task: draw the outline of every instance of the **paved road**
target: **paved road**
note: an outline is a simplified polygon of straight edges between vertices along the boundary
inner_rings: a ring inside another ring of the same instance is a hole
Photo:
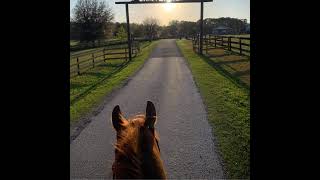
[[[161,40],[142,69],[121,89],[116,93],[109,103],[106,104],[99,114],[92,118],[92,121],[70,145],[71,150],[70,169],[72,179],[83,178],[95,179],[112,178],[112,173],[111,168],[114,157],[114,149],[112,145],[115,141],[115,132],[112,128],[111,117],[111,113],[114,106],[119,104],[126,117],[134,115],[139,112],[144,112],[146,107],[147,100],[151,100],[155,104],[158,117],[156,128],[160,136],[160,142],[161,154],[167,173],[168,178],[204,178],[215,179],[224,177],[222,167],[218,157],[215,151],[214,139],[212,136],[212,128],[208,123],[205,108],[199,93],[184,59],[179,52],[174,40]]]

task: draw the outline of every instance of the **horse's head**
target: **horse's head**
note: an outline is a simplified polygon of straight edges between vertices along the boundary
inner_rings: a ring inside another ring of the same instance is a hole
[[[154,127],[157,119],[156,115],[156,111],[154,106],[152,102],[148,101],[145,115],[137,115],[130,119],[125,119],[121,111],[119,106],[115,106],[112,113],[112,122],[117,134],[117,141],[115,147],[115,161],[113,165],[113,178],[150,178],[165,179],[166,177],[162,161],[160,157],[160,150],[158,142],[158,137]]]

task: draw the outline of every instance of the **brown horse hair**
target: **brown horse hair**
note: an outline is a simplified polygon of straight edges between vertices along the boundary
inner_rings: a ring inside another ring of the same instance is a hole
[[[116,106],[113,111],[112,118],[113,125],[117,132],[117,140],[114,146],[115,148],[115,160],[112,167],[113,175],[113,179],[128,179],[126,178],[135,179],[137,178],[142,179],[166,179],[166,175],[161,158],[160,159],[159,137],[157,133],[154,128],[154,124],[156,120],[155,111],[154,105],[148,102],[147,107],[147,112],[146,116],[141,114],[137,115],[132,118],[127,120],[123,117],[121,112],[119,106]],[[150,112],[148,112],[148,106],[153,106],[150,110],[153,110],[150,117]]]

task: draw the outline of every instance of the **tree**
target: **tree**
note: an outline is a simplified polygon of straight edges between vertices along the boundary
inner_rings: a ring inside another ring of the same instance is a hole
[[[116,38],[120,40],[124,40],[127,39],[127,33],[124,27],[123,26],[119,26],[121,27],[118,29],[117,35],[116,33]]]
[[[78,0],[73,10],[74,14],[74,20],[75,24],[79,30],[80,32],[80,41],[93,41],[95,40],[103,37],[107,34],[110,23],[114,18],[114,16],[111,8],[110,8],[102,1],[98,2],[98,0]]]
[[[132,36],[135,37],[144,37],[144,28],[142,24],[139,24],[134,23],[130,24],[130,27],[132,32]]]
[[[175,20],[173,20],[169,22],[169,27],[168,25],[169,32],[169,36],[175,38],[177,38],[179,35],[179,21]]]
[[[80,39],[80,35],[79,30],[75,24],[75,23],[70,17],[70,40],[78,40]]]
[[[158,37],[159,33],[159,21],[157,19],[153,18],[148,18],[144,20],[143,23],[145,31],[145,34],[146,32],[148,39],[149,37],[149,41],[153,40]]]
[[[180,36],[187,37],[192,37],[196,35],[198,26],[197,26],[196,22],[184,21],[180,21],[179,26],[179,32]]]

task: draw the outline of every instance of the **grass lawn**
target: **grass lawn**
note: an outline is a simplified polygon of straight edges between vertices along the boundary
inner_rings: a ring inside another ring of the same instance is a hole
[[[91,48],[83,50],[75,51],[70,51],[70,56],[74,57],[85,54],[89,54],[89,53],[99,50],[101,50],[105,47],[97,47],[95,48]],[[142,41],[144,42],[140,42],[140,48],[142,48],[147,46],[151,43],[148,41]],[[127,47],[127,44],[124,44],[120,45],[113,45],[109,47]]]
[[[206,55],[211,58],[208,62],[212,64],[217,69],[224,73],[226,75],[227,75],[232,79],[248,89],[249,89],[250,85],[250,56],[240,56],[239,54],[235,53],[219,48],[215,49],[209,49]],[[206,53],[205,50],[204,53]]]
[[[224,36],[230,36],[239,37],[243,37],[250,38],[250,34],[244,34],[238,35],[240,34],[235,35],[229,34],[231,35],[221,35]]]
[[[124,58],[125,54],[107,54],[110,53],[127,53],[127,44],[122,44],[124,45],[107,46],[105,50],[106,55],[104,56],[103,57],[103,51],[104,47],[97,48],[78,51],[74,53],[70,54],[70,75],[72,78],[76,76],[77,76],[77,70],[78,72],[77,63],[77,58],[78,58],[80,65],[80,73],[86,72],[89,69],[93,68],[92,56],[94,55],[95,59],[95,67],[99,65],[101,65],[99,67],[103,66],[107,67],[124,62],[124,60],[120,60],[108,59],[111,58]],[[146,47],[152,43],[150,42],[141,42],[140,45],[140,49],[142,49]],[[136,54],[136,48],[134,48],[132,54],[133,52],[133,58]],[[106,60],[107,64],[104,63],[104,58],[105,56]],[[115,48],[122,48],[120,49],[113,49]],[[128,58],[128,53],[127,56]]]
[[[232,42],[231,45],[232,51],[239,53],[241,51],[235,48],[240,48],[240,45],[236,43],[239,43],[239,38],[237,37],[245,37],[250,38],[250,34],[248,35],[221,35],[224,36],[233,36],[233,38],[230,38],[231,42]],[[241,45],[242,43],[241,49],[243,49],[242,53],[246,55],[246,56],[250,56],[250,53],[245,51],[246,50],[250,51],[250,40],[246,39],[241,39]],[[215,47],[214,46],[214,39],[211,39],[209,45],[210,43],[209,48]],[[224,38],[224,43],[222,43],[226,46],[228,46],[228,39],[226,38]],[[222,42],[217,41],[217,47],[221,47],[220,44]],[[204,50],[206,47],[206,45],[204,45]]]
[[[250,98],[249,89],[242,86],[227,75],[220,69],[213,65],[210,61],[219,59],[197,55],[192,49],[192,42],[188,40],[177,40],[177,43],[187,61],[188,65],[192,72],[193,76],[202,96],[207,109],[209,122],[213,127],[213,131],[214,135],[217,139],[217,143],[218,149],[223,159],[226,169],[228,178],[237,179],[249,179],[250,173]]]
[[[78,40],[77,40],[70,40],[70,46],[74,46],[80,43],[79,42]]]
[[[113,60],[106,63],[103,63],[79,76],[70,79],[70,99],[71,103],[70,108],[70,116],[71,124],[75,123],[79,118],[88,113],[95,107],[101,103],[104,97],[110,93],[114,89],[122,85],[125,80],[133,74],[142,66],[157,43],[156,41],[140,50],[142,51],[130,62],[126,62],[125,60]]]

